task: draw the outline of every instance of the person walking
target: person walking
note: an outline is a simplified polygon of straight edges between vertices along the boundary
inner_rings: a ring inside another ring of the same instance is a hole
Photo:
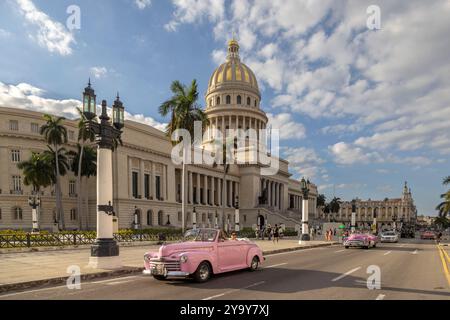
[[[272,231],[273,233],[271,225],[269,223],[267,230],[267,234],[269,242],[270,241],[272,240]]]
[[[276,239],[277,244],[279,240],[279,228],[277,224],[275,224],[273,232],[273,240],[274,244]]]

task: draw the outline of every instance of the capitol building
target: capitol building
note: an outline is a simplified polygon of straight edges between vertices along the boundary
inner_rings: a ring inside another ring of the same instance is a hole
[[[302,195],[299,181],[291,178],[288,161],[268,155],[278,163],[278,171],[272,175],[261,174],[265,165],[257,161],[241,164],[232,164],[224,177],[222,165],[186,164],[185,222],[187,227],[192,227],[193,216],[195,207],[197,226],[210,227],[218,226],[226,229],[233,228],[235,223],[235,209],[239,206],[240,228],[269,224],[283,224],[291,229],[301,224],[301,207]],[[181,166],[173,162],[171,157],[172,143],[165,133],[151,126],[126,120],[122,136],[123,144],[113,154],[113,204],[119,228],[132,228],[137,214],[138,228],[163,227],[178,227],[182,226],[181,201]],[[258,130],[267,128],[268,119],[261,105],[261,96],[256,76],[250,68],[240,61],[239,44],[234,39],[228,43],[227,60],[212,72],[205,97],[205,110],[209,123],[202,146],[207,149],[218,131],[225,135],[228,129],[253,129],[258,132],[257,143],[248,143],[242,148],[246,154],[261,144]],[[43,113],[12,108],[0,105],[0,229],[17,229],[30,230],[32,226],[31,208],[28,204],[28,198],[35,194],[31,186],[25,186],[23,173],[17,167],[18,162],[28,160],[33,152],[42,152],[48,148],[38,129],[44,124]],[[86,178],[81,189],[84,196],[82,213],[77,212],[76,176],[70,172],[61,179],[64,215],[67,229],[83,229],[96,230],[96,177]],[[40,189],[41,206],[40,211],[40,229],[51,230],[55,228],[56,212],[54,187]],[[64,120],[68,135],[68,142],[64,147],[68,150],[77,150],[77,120]],[[309,207],[309,217],[317,217],[316,204],[317,186],[310,182]],[[226,210],[222,214],[223,204]]]

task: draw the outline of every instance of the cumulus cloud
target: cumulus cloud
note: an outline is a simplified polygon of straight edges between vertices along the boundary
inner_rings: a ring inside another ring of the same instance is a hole
[[[385,0],[378,1],[382,16],[382,29],[377,31],[368,30],[366,26],[366,8],[373,3],[369,1],[309,1],[287,0],[233,0],[229,11],[223,8],[223,1],[218,2],[219,10],[199,5],[197,1],[172,0],[175,10],[173,22],[179,25],[183,23],[201,23],[206,20],[214,25],[213,35],[221,46],[212,54],[214,62],[221,56],[217,50],[223,50],[223,41],[230,38],[234,29],[241,44],[241,57],[254,71],[262,87],[274,90],[275,95],[271,103],[273,108],[279,108],[284,112],[296,112],[315,119],[333,120],[333,125],[324,127],[321,131],[324,135],[349,134],[360,136],[350,143],[352,152],[357,152],[360,147],[364,161],[370,161],[365,157],[376,149],[397,153],[428,150],[436,151],[444,155],[450,154],[450,139],[443,119],[450,118],[450,61],[447,56],[450,49],[450,38],[447,33],[450,28],[450,6],[447,1],[433,0],[425,2],[418,0],[396,2]],[[334,148],[346,147],[338,144]],[[398,155],[389,159],[399,159]],[[344,157],[343,162],[351,161]]]
[[[98,78],[103,78],[107,75],[108,71],[109,70],[105,67],[98,66],[94,67],[91,67],[90,70],[91,73],[95,78],[100,79]]]
[[[0,82],[0,107],[14,108],[23,109],[56,115],[65,117],[69,119],[75,119],[79,117],[76,108],[82,106],[81,101],[74,99],[63,99],[61,100],[43,97],[45,91],[32,85],[25,83],[21,83],[17,85],[10,85]],[[135,115],[125,112],[125,119],[138,122],[152,126],[160,130],[165,130],[166,124],[160,123],[150,117],[145,116],[141,114]]]
[[[73,34],[60,23],[51,19],[48,15],[38,9],[31,0],[16,0],[20,11],[28,22],[36,26],[37,26],[37,35],[29,35],[37,41],[39,45],[45,48],[51,52],[55,52],[63,56],[71,55],[72,51],[72,44],[76,43]]]
[[[139,8],[137,9],[144,10],[146,8],[151,6],[151,0],[135,0],[135,5]]]
[[[289,161],[289,167],[293,172],[295,177],[299,178],[302,177],[314,178],[321,174],[326,176],[326,169],[322,167],[325,162],[316,152],[314,149],[303,147],[281,147],[281,153],[286,160]]]
[[[306,130],[303,124],[296,122],[292,120],[292,115],[285,113],[276,114],[268,113],[267,116],[269,120],[267,125],[271,125],[273,129],[279,129],[279,135],[281,140],[296,139],[301,139],[305,138],[306,134]]]

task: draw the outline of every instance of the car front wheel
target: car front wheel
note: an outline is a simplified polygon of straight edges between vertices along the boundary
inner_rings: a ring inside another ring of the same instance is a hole
[[[195,281],[200,283],[202,282],[206,282],[211,276],[211,269],[209,264],[205,261],[203,261],[198,267],[195,273],[194,274],[194,279]]]
[[[167,276],[161,275],[153,275],[154,279],[161,281],[166,280],[167,278]]]
[[[256,271],[258,269],[259,265],[259,258],[256,256],[254,256],[251,262],[251,264],[249,270],[252,271]]]

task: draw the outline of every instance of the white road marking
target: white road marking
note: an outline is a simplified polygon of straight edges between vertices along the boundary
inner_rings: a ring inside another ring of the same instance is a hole
[[[60,286],[53,287],[38,289],[25,291],[13,293],[10,294],[0,295],[0,298],[12,296],[23,294],[32,293],[43,291],[44,291],[61,288],[67,288],[67,285],[64,285]]]
[[[355,268],[335,278],[331,280],[333,282],[337,281],[359,270],[360,269],[362,268],[360,267],[356,267],[358,268]]]
[[[323,250],[326,248],[324,247],[316,247],[314,248],[305,249],[299,250],[295,250],[284,252],[277,253],[264,255],[265,257],[269,257],[273,256],[286,254],[301,253],[306,251],[317,250]]]
[[[391,253],[393,251],[388,251],[383,254],[386,255],[387,255]]]
[[[265,267],[264,268],[264,269],[271,268],[283,265],[286,265],[288,263],[280,263],[278,264],[273,265]]]
[[[261,284],[265,283],[265,281],[262,281],[255,283],[239,289],[235,289],[233,290],[227,291],[223,293],[212,296],[202,299],[203,300],[209,300],[220,297],[224,296],[224,295],[236,292],[240,290],[247,289]]]
[[[96,281],[89,282],[93,284],[103,283],[114,282],[121,281],[127,279],[131,279],[139,277],[137,276],[129,276],[127,277],[123,277],[111,279]]]
[[[413,254],[415,255],[418,254],[418,250],[417,249],[413,252],[410,253]]]
[[[406,244],[401,244],[400,247],[404,247],[405,245]]]
[[[115,285],[122,284],[134,281],[132,280],[127,280],[123,281],[119,281],[111,282],[106,283],[106,285]]]
[[[340,250],[334,252],[337,253],[345,251],[345,249]]]
[[[376,299],[377,300],[383,300],[384,299],[386,295],[382,294],[379,294]]]

